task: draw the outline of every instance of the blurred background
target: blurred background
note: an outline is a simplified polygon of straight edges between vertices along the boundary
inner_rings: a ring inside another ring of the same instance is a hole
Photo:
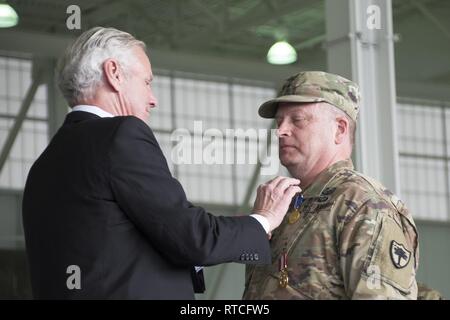
[[[146,43],[155,75],[154,90],[160,104],[153,110],[149,124],[155,133],[174,173],[183,185],[190,201],[217,214],[230,215],[249,212],[257,185],[273,177],[261,175],[261,164],[177,165],[171,162],[172,132],[178,128],[193,129],[194,121],[202,121],[203,129],[216,128],[224,132],[229,128],[271,129],[272,121],[257,117],[257,109],[262,101],[273,97],[284,79],[302,70],[322,70],[340,74],[359,83],[363,93],[354,160],[357,169],[377,178],[399,195],[409,207],[419,229],[420,261],[418,279],[450,297],[450,18],[450,0],[133,0],[125,1],[73,0],[0,0],[0,299],[31,299],[21,217],[21,196],[29,169],[63,121],[68,109],[53,81],[54,69],[58,58],[69,43],[82,32],[94,26],[110,26],[129,32]],[[241,299],[244,283],[244,265],[226,264],[206,269],[207,292],[198,299]],[[257,152],[257,139],[243,137],[244,144],[235,146],[235,153]],[[223,141],[235,142],[237,137],[224,135]],[[269,146],[276,152],[276,142]]]

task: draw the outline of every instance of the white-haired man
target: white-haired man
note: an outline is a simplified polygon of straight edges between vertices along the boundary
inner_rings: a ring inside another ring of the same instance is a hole
[[[144,44],[127,33],[111,28],[98,27],[85,32],[68,49],[60,63],[59,74],[59,86],[72,109],[62,126],[30,170],[24,193],[23,216],[27,250],[30,266],[33,293],[36,298],[190,299],[194,298],[194,287],[201,289],[202,276],[194,271],[194,265],[208,265],[226,262],[257,263],[270,263],[270,252],[267,234],[279,225],[293,196],[300,190],[297,179],[278,177],[259,188],[252,215],[241,217],[216,217],[189,203],[181,186],[170,174],[166,161],[152,132],[145,122],[156,103],[151,86],[153,76],[150,62],[146,54]]]

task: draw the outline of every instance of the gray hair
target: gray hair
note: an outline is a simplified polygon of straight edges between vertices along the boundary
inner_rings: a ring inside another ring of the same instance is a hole
[[[344,117],[348,120],[349,124],[349,135],[351,146],[353,147],[355,143],[356,123],[353,119],[348,116],[345,112],[331,104],[324,102],[326,103],[318,103],[321,107],[320,111],[327,111],[332,118],[332,120],[334,120],[339,117]]]
[[[57,80],[60,90],[71,107],[77,104],[80,100],[92,98],[97,88],[103,81],[103,63],[106,59],[113,58],[117,60],[125,74],[128,74],[129,68],[135,60],[135,56],[130,51],[137,46],[145,50],[145,44],[138,40],[128,33],[112,28],[94,27],[82,34],[72,45],[68,47],[65,53],[58,63],[57,72]]]

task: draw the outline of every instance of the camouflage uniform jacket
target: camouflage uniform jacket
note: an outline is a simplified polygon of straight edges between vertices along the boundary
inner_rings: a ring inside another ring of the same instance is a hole
[[[292,223],[289,222],[289,211],[280,227],[275,230],[271,240],[272,258],[272,265],[253,267],[247,265],[244,299],[417,299],[416,271],[418,266],[418,237],[414,222],[407,208],[397,197],[378,182],[354,171],[351,160],[344,160],[336,163],[324,171],[304,192],[304,201],[300,207],[300,219]],[[287,256],[288,285],[284,289],[279,283],[280,275],[279,262],[281,255],[286,252]]]

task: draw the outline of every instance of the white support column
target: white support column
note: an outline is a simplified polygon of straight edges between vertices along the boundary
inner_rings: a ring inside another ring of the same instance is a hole
[[[379,180],[395,193],[399,194],[399,174],[396,126],[396,99],[395,74],[393,45],[394,41],[392,22],[392,9],[391,0],[325,0],[328,59],[328,70],[353,80],[359,84],[361,89],[361,107],[357,129],[355,152],[355,165],[357,169]]]

